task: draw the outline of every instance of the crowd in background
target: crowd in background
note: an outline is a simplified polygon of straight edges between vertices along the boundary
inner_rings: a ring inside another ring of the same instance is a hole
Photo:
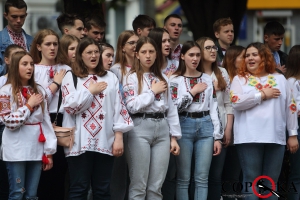
[[[288,157],[290,167],[286,179],[286,186],[293,189],[282,195],[290,199],[300,200],[300,161],[298,127],[298,117],[300,105],[300,45],[293,46],[288,55],[280,50],[286,29],[279,22],[271,21],[264,26],[264,43],[254,42],[245,47],[232,45],[234,38],[234,27],[230,18],[219,18],[212,26],[216,38],[203,37],[181,44],[182,20],[178,14],[171,14],[164,19],[164,27],[156,27],[156,21],[147,15],[138,15],[132,22],[133,30],[123,30],[115,47],[105,42],[105,20],[93,14],[84,19],[77,15],[64,13],[56,19],[63,37],[49,29],[40,30],[33,38],[22,29],[26,17],[27,4],[22,0],[6,0],[4,16],[9,24],[0,32],[0,132],[1,157],[0,164],[0,199],[19,200],[25,199],[58,200],[68,199],[73,200],[93,199],[98,200],[137,200],[148,199],[185,200],[189,199],[206,200],[234,199],[240,197],[249,200],[255,200],[268,195],[268,199],[278,199],[269,192],[281,189],[266,181],[259,185],[249,186],[259,176],[267,176],[277,183],[280,179],[284,157]],[[68,147],[58,146],[53,126],[54,121],[57,126],[75,127],[74,144]]]

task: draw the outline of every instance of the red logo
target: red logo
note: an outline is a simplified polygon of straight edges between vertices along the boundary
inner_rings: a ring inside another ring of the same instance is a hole
[[[260,176],[255,179],[252,184],[252,189],[254,194],[258,197],[263,199],[268,198],[273,195],[273,191],[274,192],[276,188],[275,183],[271,177],[263,175],[264,176]],[[261,195],[263,194],[258,194],[260,193],[256,191],[256,186],[258,186],[257,182],[258,184],[258,182],[263,179],[266,179],[271,182],[272,186],[271,191],[267,194]]]

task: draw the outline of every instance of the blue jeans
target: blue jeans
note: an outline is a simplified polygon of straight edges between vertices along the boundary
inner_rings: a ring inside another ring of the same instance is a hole
[[[252,182],[259,176],[265,175],[271,177],[276,184],[278,180],[280,173],[283,159],[285,150],[285,145],[274,144],[268,143],[270,144],[260,143],[246,143],[244,144],[236,144],[237,149],[242,170],[243,174],[243,183],[248,182]],[[252,187],[245,186],[243,192],[247,195],[245,199],[248,200],[256,200],[260,199],[252,192]],[[270,181],[265,181],[265,185],[270,188],[272,187]],[[267,199],[272,199],[274,200],[278,198],[273,195]],[[260,191],[259,190],[256,186],[256,191]],[[266,192],[265,194],[270,192]]]
[[[110,183],[112,170],[113,166],[114,158],[115,157],[100,153],[88,151],[78,156],[71,156],[67,157],[67,160],[69,168],[70,177],[70,181],[69,200],[86,200],[88,193],[91,185],[94,200],[100,199],[103,200],[110,200]]]
[[[288,188],[290,188],[288,195],[288,200],[299,200],[300,198],[300,151],[298,148],[298,151],[296,153],[292,154],[289,155],[290,159],[290,172],[288,182]],[[300,129],[298,129],[298,136],[297,136],[299,144],[300,144]],[[293,183],[297,191],[292,190],[290,187]],[[298,123],[300,126],[299,121],[300,117],[299,119],[298,117]]]
[[[213,136],[213,124],[209,115],[201,118],[192,118],[180,116],[180,122],[182,133],[182,138],[178,142],[180,149],[180,155],[176,157],[177,167],[177,177],[176,200],[185,200],[189,199],[188,194],[189,182],[190,184],[191,171],[192,155],[194,152],[195,158],[195,168],[194,173],[195,185],[195,189],[194,200],[203,200],[207,198],[208,188],[208,177],[213,151],[213,145],[214,141]]]
[[[21,161],[17,162],[6,162],[10,188],[9,196],[9,200],[21,200],[25,197],[26,200],[36,200],[38,199],[37,194],[37,190],[39,182],[42,166],[42,162],[40,161]]]
[[[166,119],[138,118],[132,118],[135,126],[132,130],[128,132],[128,141],[125,145],[125,153],[128,164],[130,180],[129,193],[129,200],[150,200],[154,199],[157,200],[162,199],[161,189],[166,175],[169,161],[170,151],[170,139],[168,123]]]
[[[227,148],[222,148],[221,154],[220,154],[217,156],[213,156],[211,164],[209,173],[208,186],[208,195],[207,199],[212,200],[220,200],[221,196],[222,184],[222,176],[223,168],[225,161],[226,156]]]

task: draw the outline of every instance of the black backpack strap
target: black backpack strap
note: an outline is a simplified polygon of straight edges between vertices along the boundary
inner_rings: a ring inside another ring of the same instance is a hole
[[[56,124],[57,118],[57,114],[58,116],[59,111],[62,101],[62,92],[60,87],[59,92],[59,96],[57,110],[56,117],[54,121],[55,125]],[[69,72],[72,74],[74,86],[76,90],[77,87],[77,76],[70,70],[68,70],[65,75]]]

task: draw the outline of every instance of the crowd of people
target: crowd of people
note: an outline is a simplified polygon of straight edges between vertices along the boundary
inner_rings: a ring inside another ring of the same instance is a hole
[[[151,200],[165,199],[170,200],[206,200],[235,199],[239,195],[248,200],[260,199],[257,190],[262,196],[271,192],[265,188],[271,188],[276,191],[271,182],[265,181],[263,189],[253,186],[238,188],[236,183],[252,183],[258,177],[264,175],[277,183],[287,149],[290,163],[288,182],[293,184],[295,190],[286,194],[289,200],[300,200],[300,162],[298,126],[298,116],[300,105],[300,45],[293,46],[288,55],[280,50],[286,29],[279,22],[271,21],[264,26],[264,43],[254,42],[245,47],[232,45],[234,38],[234,27],[230,18],[217,19],[212,26],[216,38],[202,37],[194,41],[187,41],[181,44],[182,20],[178,14],[171,14],[165,18],[163,27],[156,27],[156,21],[147,15],[138,15],[132,22],[133,30],[125,30],[119,36],[116,48],[105,42],[105,20],[95,14],[83,19],[76,15],[63,13],[56,19],[62,35],[61,39],[52,29],[41,30],[33,37],[25,33],[22,27],[26,18],[27,4],[22,0],[6,0],[4,16],[9,24],[0,32],[0,133],[1,157],[0,164],[0,199],[19,200],[54,200],[82,200],[90,198],[97,200]],[[58,146],[53,126],[54,121],[57,126],[75,127],[74,144],[69,147]],[[224,183],[229,183],[230,188],[224,188]],[[274,194],[268,199],[278,199]]]

